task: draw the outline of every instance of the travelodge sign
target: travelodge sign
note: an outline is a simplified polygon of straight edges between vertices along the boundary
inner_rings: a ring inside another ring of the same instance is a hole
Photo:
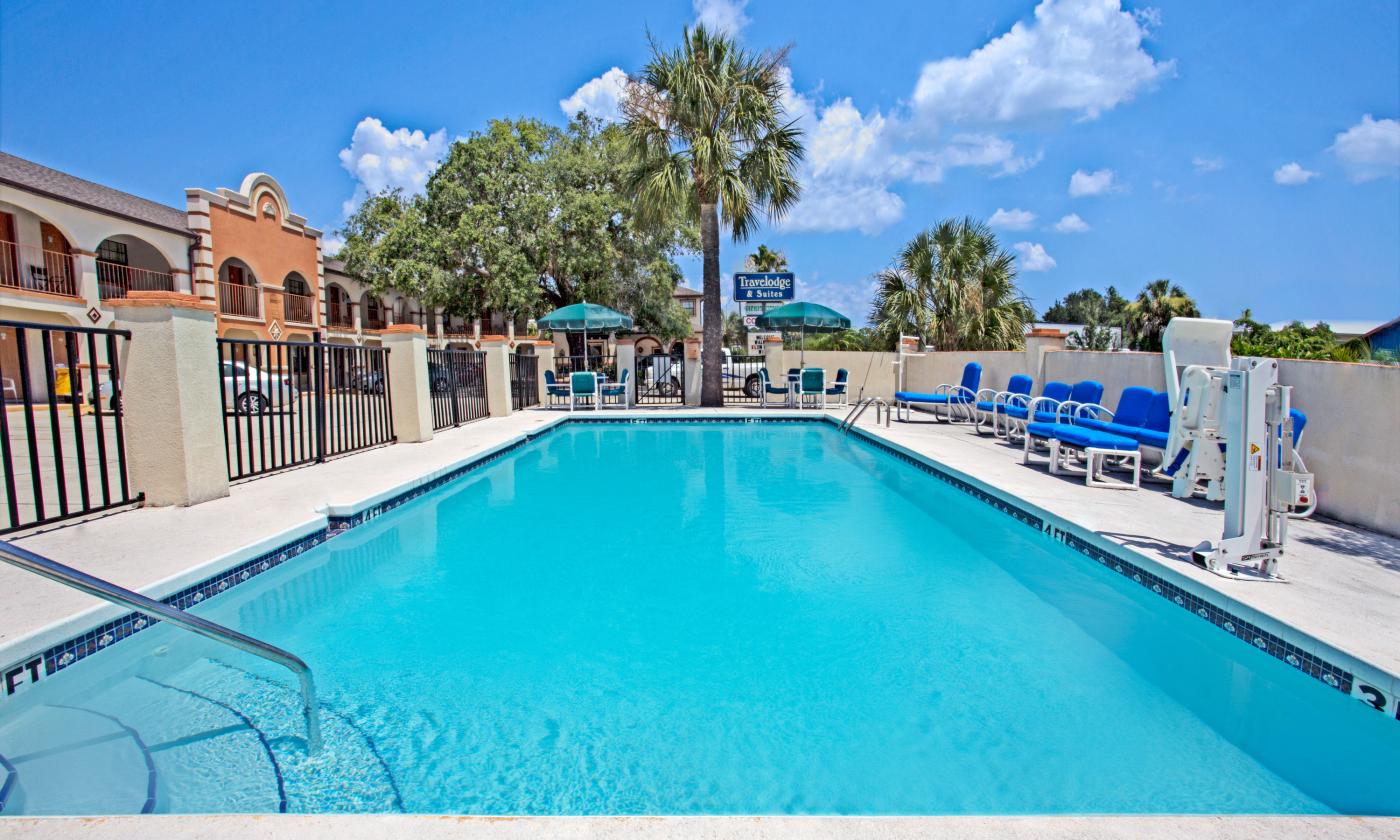
[[[771,273],[735,273],[734,278],[734,301],[784,301],[793,299],[795,290],[795,278],[792,272],[775,272]]]

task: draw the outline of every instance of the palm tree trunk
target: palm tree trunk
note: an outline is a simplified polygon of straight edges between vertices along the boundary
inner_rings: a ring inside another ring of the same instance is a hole
[[[719,223],[716,203],[702,203],[700,207],[701,240],[703,257],[702,350],[702,379],[701,406],[718,407],[723,406],[722,379],[722,335],[723,323],[719,255]]]

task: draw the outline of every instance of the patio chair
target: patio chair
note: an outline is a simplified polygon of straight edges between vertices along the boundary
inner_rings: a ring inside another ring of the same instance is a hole
[[[600,386],[600,401],[605,403],[610,400],[619,407],[626,409],[627,385],[630,369],[624,368],[621,373],[620,378],[614,383],[605,383]]]
[[[793,391],[791,386],[785,383],[781,386],[773,385],[770,380],[766,368],[760,366],[759,370],[760,388],[760,407],[767,407],[769,403],[769,398],[774,396],[783,398],[779,404],[785,407],[789,405]]]
[[[820,368],[806,368],[801,371],[798,386],[798,393],[799,407],[804,406],[806,397],[811,397],[813,406],[816,407],[819,398],[822,409],[826,407],[826,393],[825,370]]]
[[[1002,437],[1002,420],[1009,405],[1023,406],[1029,402],[1033,383],[1032,377],[1022,374],[1017,374],[1010,377],[1006,389],[1001,391],[990,388],[981,389],[978,393],[975,405],[976,422],[974,428],[980,436],[983,422],[990,422],[995,437]]]
[[[944,421],[939,412],[939,407],[947,408],[949,421],[954,420],[958,414],[969,420],[975,420],[971,406],[976,402],[982,367],[977,361],[965,364],[961,384],[941,384],[930,393],[900,391],[895,393],[895,404],[896,418],[906,422],[912,418],[912,406],[916,404],[930,405],[936,421]],[[901,408],[905,415],[900,417]]]
[[[546,388],[546,394],[549,407],[563,407],[570,402],[570,390],[568,384],[559,382],[554,371],[548,368],[543,372]]]
[[[825,390],[826,397],[834,398],[829,401],[842,406],[848,405],[848,371],[844,368],[839,368],[833,385]]]
[[[1043,443],[1048,448],[1050,473],[1057,475],[1066,471],[1070,465],[1069,455],[1079,454],[1085,461],[1084,475],[1086,486],[1103,488],[1136,490],[1140,488],[1141,455],[1137,439],[1076,424],[1072,411],[1062,415],[1069,419],[1063,422],[1032,421],[1025,426],[1023,453],[1023,463],[1029,464],[1038,446]],[[1111,481],[1104,478],[1106,462],[1109,458],[1130,465],[1131,481]]]
[[[1056,422],[1061,405],[1067,402],[1077,405],[1097,405],[1102,397],[1103,385],[1093,380],[1084,380],[1071,386],[1065,383],[1055,382],[1047,383],[1041,396],[1029,401],[1025,406],[1010,405],[1006,410],[1007,432],[1007,443],[1014,443],[1024,433],[1027,422]]]
[[[570,375],[569,390],[570,388],[569,403],[571,413],[575,410],[580,400],[587,400],[586,405],[591,405],[595,410],[599,408],[599,395],[597,374],[593,372],[575,372]]]

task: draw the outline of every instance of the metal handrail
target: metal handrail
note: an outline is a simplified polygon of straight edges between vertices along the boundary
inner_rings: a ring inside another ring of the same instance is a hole
[[[296,655],[231,629],[90,575],[4,541],[0,541],[0,560],[19,568],[85,593],[170,623],[189,631],[286,667],[298,677],[303,699],[308,748],[312,754],[319,752],[322,744],[317,698],[313,677],[309,666]]]
[[[872,397],[860,400],[851,410],[839,426],[840,431],[849,431],[871,405],[876,405],[876,424],[879,424],[881,408],[883,407],[886,419],[885,424],[888,429],[890,422],[890,406],[882,397]]]

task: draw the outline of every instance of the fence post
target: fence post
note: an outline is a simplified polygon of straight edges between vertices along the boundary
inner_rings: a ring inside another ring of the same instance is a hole
[[[483,336],[480,342],[480,348],[485,354],[488,408],[490,417],[504,417],[512,414],[512,404],[510,351],[505,336]]]
[[[401,443],[424,442],[434,437],[427,354],[427,337],[422,327],[407,322],[387,327],[381,333],[382,346],[389,350],[387,362],[391,387],[389,391],[390,412],[397,441]]]
[[[537,372],[538,400],[537,405],[546,406],[550,405],[545,375],[545,370],[554,370],[556,348],[553,342],[540,339],[535,341],[535,355],[539,359]]]
[[[1045,354],[1050,351],[1066,349],[1066,338],[1058,330],[1051,328],[1032,329],[1025,338],[1026,369],[1038,384],[1045,382],[1044,367]]]
[[[699,338],[685,338],[684,343],[684,360],[683,403],[688,406],[699,406],[701,402],[702,380],[700,361],[701,347]]]
[[[323,463],[325,459],[327,430],[326,420],[327,398],[325,373],[327,364],[326,353],[320,331],[316,331],[313,336],[312,361],[314,372],[315,439],[315,463]]]
[[[615,365],[618,377],[622,376],[624,370],[632,371],[628,376],[624,391],[623,403],[625,408],[632,408],[635,404],[635,391],[637,372],[635,368],[635,340],[630,338],[624,338],[616,340],[615,353]]]
[[[117,327],[131,332],[128,355],[123,365],[121,386],[129,469],[134,489],[145,493],[147,506],[191,505],[229,495],[229,481],[221,391],[222,378],[216,345],[215,308],[192,295],[160,291],[132,291],[125,297],[107,302],[116,312]]]

